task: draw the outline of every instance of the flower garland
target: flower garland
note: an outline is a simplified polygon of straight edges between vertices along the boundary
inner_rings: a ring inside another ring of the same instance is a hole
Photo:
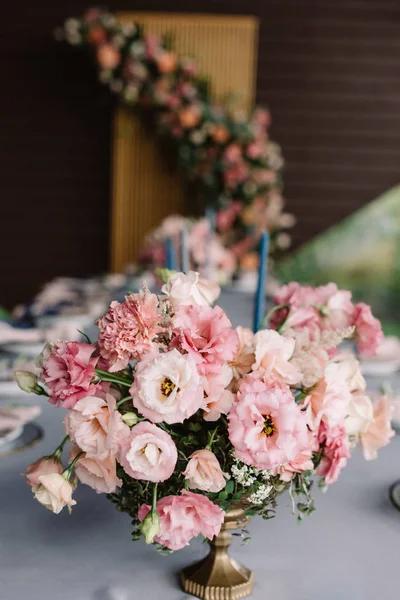
[[[100,79],[124,104],[135,110],[140,109],[151,114],[156,130],[173,143],[180,162],[189,179],[199,183],[206,204],[223,207],[233,204],[240,207],[236,227],[246,235],[251,234],[253,246],[257,241],[261,229],[266,228],[271,232],[280,225],[277,218],[282,210],[282,185],[280,173],[283,165],[280,147],[269,139],[270,114],[258,106],[248,118],[243,111],[234,109],[228,104],[223,106],[210,102],[207,81],[198,76],[195,62],[188,57],[179,58],[166,42],[153,35],[145,34],[138,23],[121,23],[109,12],[91,8],[81,19],[71,18],[66,21],[62,30],[57,31],[57,39],[62,39],[74,46],[89,48],[93,55]]]
[[[179,550],[200,534],[210,539],[219,533],[225,512],[240,503],[248,515],[257,514],[270,519],[281,493],[288,491],[299,518],[314,511],[311,489],[315,476],[323,488],[335,482],[351,455],[351,449],[359,442],[366,460],[375,459],[378,449],[387,444],[392,436],[389,399],[382,397],[373,406],[355,355],[338,353],[337,347],[343,339],[353,337],[361,351],[375,352],[382,338],[381,326],[366,304],[353,304],[351,294],[332,284],[314,289],[292,283],[277,292],[275,307],[265,320],[274,326],[254,333],[245,327],[234,329],[228,317],[219,305],[212,307],[219,294],[218,286],[200,278],[197,273],[164,272],[165,284],[160,295],[152,293],[144,286],[142,292],[129,294],[123,303],[112,301],[105,315],[97,321],[99,332],[97,344],[59,341],[46,346],[39,360],[40,374],[16,370],[17,381],[24,391],[48,396],[49,403],[67,410],[63,420],[67,435],[51,456],[44,457],[28,467],[26,477],[36,499],[55,514],[76,504],[72,494],[78,481],[102,494],[132,518],[134,539],[143,535],[148,542],[170,550]],[[68,440],[71,444],[66,468],[60,458]]]

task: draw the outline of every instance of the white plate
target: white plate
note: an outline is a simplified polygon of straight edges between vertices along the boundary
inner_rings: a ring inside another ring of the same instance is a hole
[[[4,435],[0,430],[0,447],[5,445],[13,441],[19,437],[22,434],[24,426],[20,425],[15,428],[16,429],[8,430]]]

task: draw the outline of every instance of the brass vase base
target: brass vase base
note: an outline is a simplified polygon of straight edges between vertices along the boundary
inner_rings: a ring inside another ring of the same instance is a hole
[[[233,538],[228,531],[245,525],[246,521],[243,510],[236,509],[227,513],[219,535],[209,542],[211,549],[209,554],[201,561],[183,569],[181,573],[181,582],[184,591],[203,600],[237,600],[248,597],[253,590],[254,578],[253,572],[241,565],[228,555],[228,549]]]

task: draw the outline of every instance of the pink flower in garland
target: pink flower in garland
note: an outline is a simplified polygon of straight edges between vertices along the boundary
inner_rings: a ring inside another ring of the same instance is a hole
[[[231,361],[235,357],[239,342],[237,332],[232,329],[231,323],[223,310],[218,306],[213,308],[192,305],[179,307],[174,319],[174,331],[175,337],[171,345],[189,353],[194,359],[197,364],[198,370],[201,375],[219,372],[222,364]]]
[[[328,486],[337,480],[341,470],[346,466],[348,458],[350,458],[350,444],[346,433],[344,427],[339,426],[328,428],[322,421],[320,428],[318,437],[319,443],[323,445],[323,456],[320,464],[317,470],[317,475],[325,478],[325,482]]]
[[[110,363],[109,372],[115,372],[126,368],[130,360],[136,359],[156,348],[155,336],[163,330],[160,324],[161,317],[158,311],[158,297],[146,290],[142,293],[132,294],[126,297],[125,302],[121,303],[113,301],[104,317],[100,318],[96,323],[100,329],[98,344],[101,355]]]
[[[50,395],[49,402],[55,405],[71,409],[81,399],[87,396],[92,396],[104,388],[103,384],[92,383],[99,358],[94,356],[95,346],[91,344],[72,342],[57,342],[54,346],[48,345],[41,356],[42,368],[41,378],[45,384]]]
[[[370,306],[364,303],[355,304],[354,324],[356,328],[356,339],[358,348],[361,353],[372,355],[376,353],[377,350],[384,338],[380,321],[372,315]]]
[[[236,456],[246,464],[262,469],[275,469],[281,465],[294,461],[302,451],[309,446],[309,440],[305,413],[301,409],[296,403],[288,386],[257,378],[257,374],[246,376],[239,388],[236,400],[228,416],[229,420],[229,438],[235,449]]]
[[[224,511],[206,497],[183,489],[180,496],[166,496],[157,502],[156,509],[160,519],[160,532],[155,538],[156,542],[170,549],[175,551],[187,546],[192,538],[201,535],[210,539],[219,534],[224,518]],[[143,504],[138,511],[139,521],[143,521],[151,509],[148,505]]]

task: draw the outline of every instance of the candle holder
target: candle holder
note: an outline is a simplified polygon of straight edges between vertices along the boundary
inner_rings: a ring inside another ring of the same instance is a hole
[[[389,491],[390,498],[394,506],[399,510],[400,510],[400,480],[391,485],[390,492]]]
[[[210,541],[210,553],[202,560],[182,570],[181,575],[181,583],[185,592],[204,600],[236,600],[247,597],[251,594],[254,583],[254,576],[252,571],[241,565],[229,556],[228,549],[232,541],[232,535],[229,531],[243,527],[247,522],[243,508],[236,508],[227,513],[219,534]]]

